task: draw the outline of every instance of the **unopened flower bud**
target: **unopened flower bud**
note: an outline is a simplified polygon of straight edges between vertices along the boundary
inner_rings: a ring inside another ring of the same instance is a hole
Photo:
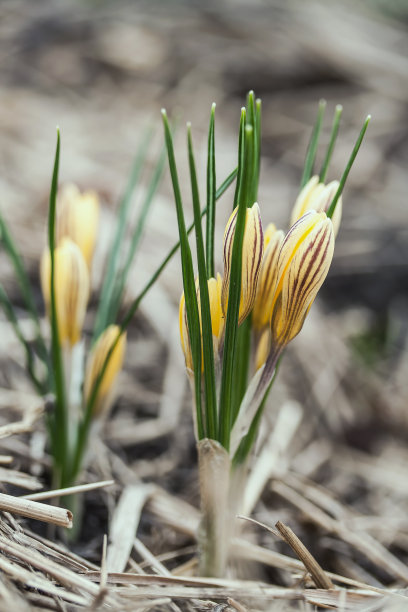
[[[264,240],[265,248],[261,266],[255,302],[252,315],[252,322],[256,330],[261,330],[268,325],[271,317],[273,296],[277,278],[278,269],[277,265],[278,257],[281,245],[284,239],[284,232],[276,229],[275,224],[269,224],[264,234]]]
[[[93,191],[80,192],[76,185],[72,184],[68,184],[63,187],[58,196],[56,226],[56,243],[59,244],[64,237],[68,237],[79,246],[89,268],[91,264],[97,235],[99,215],[99,199],[97,193]]]
[[[217,353],[221,339],[223,335],[225,322],[221,306],[221,301],[222,279],[219,273],[216,278],[207,279],[208,287],[210,309],[212,330],[214,353]],[[182,349],[184,354],[187,369],[193,370],[193,364],[190,339],[188,332],[187,316],[185,304],[184,291],[180,300],[179,315],[180,333]],[[201,310],[201,303],[198,279],[196,283],[197,298],[200,321],[200,332],[202,336]],[[202,370],[204,365],[202,358]]]
[[[114,395],[114,389],[116,378],[122,367],[123,363],[126,346],[126,333],[121,334],[118,340],[117,340],[120,329],[118,325],[109,325],[100,336],[91,350],[88,359],[86,370],[84,386],[84,392],[85,402],[87,403],[91,396],[95,385],[101,373],[106,359],[113,346],[114,346],[105,370],[102,377],[96,396],[93,408],[93,415],[98,416],[108,411],[113,401]]]
[[[300,332],[307,314],[328,272],[332,260],[334,248],[334,235],[332,221],[326,217],[325,212],[318,213],[312,210],[307,213],[291,227],[282,244],[278,259],[278,276],[273,298],[271,322],[272,341],[274,345],[282,347],[286,345]]]
[[[54,284],[59,337],[61,344],[67,343],[72,346],[76,344],[80,338],[86,311],[90,288],[89,273],[86,263],[79,247],[69,238],[64,238],[54,252]],[[42,255],[40,274],[43,294],[48,314],[50,314],[51,292],[51,258],[48,248]]]
[[[243,239],[242,250],[241,292],[240,301],[238,324],[242,323],[253,308],[263,253],[263,234],[259,207],[256,202],[252,207],[246,210],[245,230]],[[227,312],[230,283],[230,278],[232,259],[232,254],[238,210],[237,206],[231,215],[226,227],[224,235],[224,276],[222,288],[222,309],[225,317]]]
[[[314,210],[318,212],[327,212],[339,186],[339,182],[335,180],[325,185],[319,182],[319,176],[313,176],[303,188],[298,196],[292,211],[291,220],[291,226],[309,210]],[[336,238],[339,229],[342,213],[342,197],[340,196],[335,209],[332,219],[334,234]]]

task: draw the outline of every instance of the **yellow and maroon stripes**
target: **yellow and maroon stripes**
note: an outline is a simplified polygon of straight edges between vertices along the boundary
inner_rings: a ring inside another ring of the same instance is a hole
[[[259,207],[256,202],[252,207],[247,209],[246,214],[245,229],[242,248],[241,292],[238,324],[241,324],[251,311],[253,307],[255,299],[258,280],[261,266],[263,251],[263,234]],[[226,227],[224,235],[224,274],[221,298],[222,309],[225,317],[227,312],[230,280],[232,253],[236,225],[237,207],[231,215]]]
[[[294,338],[300,331],[306,316],[328,272],[332,260],[334,248],[334,234],[331,220],[326,217],[325,213],[317,213],[313,211],[309,211],[291,228],[282,245],[278,260],[278,278],[273,300],[271,323],[272,343],[284,346]]]

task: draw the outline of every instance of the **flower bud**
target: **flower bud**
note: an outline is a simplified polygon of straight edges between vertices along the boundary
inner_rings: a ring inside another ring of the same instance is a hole
[[[79,246],[89,268],[91,265],[97,234],[99,214],[99,199],[97,193],[93,191],[80,192],[76,185],[72,184],[68,184],[63,187],[58,195],[56,226],[56,243],[59,244],[64,237],[68,237]]]
[[[242,247],[241,291],[238,324],[242,323],[253,308],[263,253],[263,234],[259,207],[256,202],[252,208],[247,208],[246,213],[245,228]],[[222,288],[221,302],[224,315],[226,317],[228,303],[233,244],[234,240],[238,208],[237,206],[231,215],[226,227],[224,235],[224,276]]]
[[[216,278],[211,278],[207,280],[208,285],[209,299],[211,319],[214,353],[217,353],[220,341],[224,332],[225,321],[221,306],[222,279],[219,273]],[[187,369],[193,370],[193,363],[191,351],[191,345],[188,332],[187,315],[185,305],[184,291],[180,300],[179,315],[180,333],[182,349],[184,354]],[[197,278],[196,285],[197,298],[200,321],[200,329],[202,335],[201,310],[201,304],[199,287]],[[204,367],[203,358],[202,360],[202,368]]]
[[[64,238],[54,252],[54,282],[59,338],[61,344],[67,343],[73,346],[79,341],[86,311],[90,288],[89,273],[83,256],[78,246],[68,238]],[[40,274],[43,294],[48,314],[50,313],[51,291],[51,258],[48,248],[42,255]]]
[[[318,212],[327,212],[339,186],[339,182],[335,180],[326,185],[319,183],[319,176],[313,176],[303,188],[298,196],[292,211],[291,220],[291,226],[302,216],[310,210],[314,210]],[[342,213],[342,197],[340,196],[335,209],[332,219],[334,234],[336,238],[339,229]]]
[[[98,416],[107,412],[113,402],[114,392],[114,385],[118,374],[122,368],[126,346],[126,334],[122,333],[111,354],[98,389],[93,409],[94,416]],[[84,395],[86,404],[89,401],[95,384],[102,371],[107,355],[112,348],[118,336],[120,329],[118,325],[109,325],[99,337],[92,349],[89,355],[86,370],[84,385]]]
[[[253,327],[257,330],[261,330],[269,324],[272,310],[272,304],[278,269],[277,264],[280,248],[284,238],[284,232],[276,229],[275,224],[269,224],[266,229],[264,236],[264,241],[265,249],[262,261],[256,296],[252,316]]]
[[[307,213],[291,227],[282,244],[278,259],[278,275],[272,303],[271,330],[273,344],[282,347],[286,345],[300,332],[307,314],[328,272],[332,260],[334,248],[334,235],[332,221],[326,217],[324,212],[317,212],[312,210]]]

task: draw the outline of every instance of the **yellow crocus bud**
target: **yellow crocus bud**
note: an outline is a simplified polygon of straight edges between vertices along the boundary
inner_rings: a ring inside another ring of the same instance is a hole
[[[339,182],[335,180],[326,185],[319,183],[319,178],[317,175],[312,177],[302,189],[298,196],[292,211],[291,220],[291,226],[309,210],[314,210],[318,212],[327,212],[337,190],[339,186]],[[336,238],[339,229],[342,213],[342,197],[340,196],[335,209],[332,219],[334,234]]]
[[[271,329],[273,346],[283,347],[289,342],[300,332],[307,314],[328,272],[332,260],[334,248],[334,235],[332,222],[325,213],[312,210],[307,213],[292,226],[285,238],[280,249],[278,260],[278,275],[272,303]]]
[[[281,245],[284,239],[284,232],[276,229],[275,224],[269,224],[264,234],[264,241],[265,249],[262,261],[256,296],[252,316],[252,320],[254,328],[259,331],[269,324],[272,310],[272,304],[278,269],[277,265],[278,257]]]
[[[59,338],[61,344],[75,345],[79,341],[85,316],[90,289],[89,273],[86,263],[79,247],[69,238],[64,238],[54,252],[54,281]],[[51,258],[48,248],[42,255],[40,271],[42,289],[48,315],[50,312],[51,290]]]
[[[114,396],[114,389],[116,378],[122,367],[126,348],[126,334],[122,333],[111,354],[98,389],[93,409],[93,414],[95,417],[107,412],[112,404]],[[118,337],[120,331],[120,327],[116,325],[109,325],[99,337],[92,349],[89,355],[87,363],[84,385],[84,395],[86,404],[91,396],[94,386],[100,375],[107,356]]]
[[[89,269],[91,265],[97,234],[99,215],[99,199],[96,191],[86,191],[81,193],[75,184],[68,184],[63,187],[59,193],[57,205],[56,232],[56,242],[58,245],[64,237],[68,237],[80,247]]]
[[[220,274],[217,274],[217,278],[211,278],[207,280],[208,286],[211,319],[214,353],[216,354],[219,348],[220,342],[223,336],[225,321],[221,306],[222,279]],[[191,351],[191,345],[188,332],[187,315],[185,305],[184,291],[180,300],[179,315],[180,333],[182,349],[184,354],[187,369],[193,370],[193,363]],[[197,280],[196,285],[198,308],[199,312],[201,333],[202,335],[201,312],[201,307],[199,286]],[[202,370],[204,365],[202,358]]]
[[[246,210],[245,230],[243,239],[242,254],[241,292],[238,324],[242,323],[253,308],[263,253],[263,234],[259,207],[256,202],[252,207]],[[221,299],[222,309],[225,317],[227,311],[229,292],[232,254],[238,209],[237,206],[231,215],[226,227],[224,234],[224,275]]]

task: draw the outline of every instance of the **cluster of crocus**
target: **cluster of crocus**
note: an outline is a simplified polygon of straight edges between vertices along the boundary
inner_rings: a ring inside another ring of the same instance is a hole
[[[93,191],[80,192],[76,185],[69,184],[62,187],[58,197],[55,233],[56,239],[56,246],[54,254],[54,282],[59,339],[62,347],[69,353],[80,341],[90,293],[90,278],[92,261],[97,235],[99,212],[99,200],[97,194]],[[107,411],[113,398],[112,391],[116,377],[122,366],[126,342],[126,335],[122,334],[114,346],[120,330],[117,325],[109,325],[97,340],[89,354],[85,370],[84,393],[84,404],[89,400],[92,388],[101,373],[104,362],[109,351],[113,349],[94,401],[94,416],[98,416]],[[51,291],[51,259],[50,250],[46,248],[42,257],[40,270],[41,282],[47,313],[50,314]]]
[[[199,462],[200,486],[202,497],[202,520],[199,538],[201,572],[209,575],[222,575],[225,570],[227,535],[232,516],[236,513],[238,492],[243,489],[243,478],[278,362],[285,348],[299,333],[330,268],[342,210],[341,194],[347,177],[363,138],[369,119],[365,123],[340,181],[324,184],[339,126],[341,107],[336,108],[329,143],[320,174],[312,176],[324,108],[321,103],[307,154],[299,193],[292,211],[290,229],[286,234],[270,223],[263,232],[257,197],[260,165],[260,123],[261,104],[250,91],[246,108],[241,109],[237,178],[233,211],[225,229],[223,251],[224,267],[223,276],[214,272],[214,226],[216,193],[222,192],[224,184],[215,192],[214,104],[210,118],[207,171],[207,220],[204,240],[190,127],[188,125],[188,146],[199,278],[195,278],[187,233],[171,135],[166,115],[163,111],[166,142],[175,198],[180,240],[184,292],[181,299],[179,313],[181,342],[194,399],[194,418]]]
[[[251,314],[256,370],[262,369],[262,376],[254,376],[254,384],[248,386],[248,393],[244,398],[232,432],[232,450],[236,450],[240,441],[264,396],[273,375],[277,361],[283,350],[301,330],[307,315],[329,270],[334,250],[335,231],[332,219],[327,217],[326,212],[338,187],[338,182],[334,181],[326,186],[318,181],[318,177],[313,177],[299,194],[292,212],[293,223],[286,235],[273,224],[269,224],[263,234],[259,205],[255,203],[251,208],[247,208],[242,253],[241,287],[238,326]],[[221,364],[228,302],[232,251],[237,213],[237,207],[229,219],[224,234],[224,275],[209,279],[208,284],[214,352],[217,364]],[[184,293],[180,301],[180,336],[187,369],[192,373],[193,365],[188,329]],[[341,197],[335,216],[337,231],[341,218]],[[197,298],[200,306],[200,294],[197,281]]]

